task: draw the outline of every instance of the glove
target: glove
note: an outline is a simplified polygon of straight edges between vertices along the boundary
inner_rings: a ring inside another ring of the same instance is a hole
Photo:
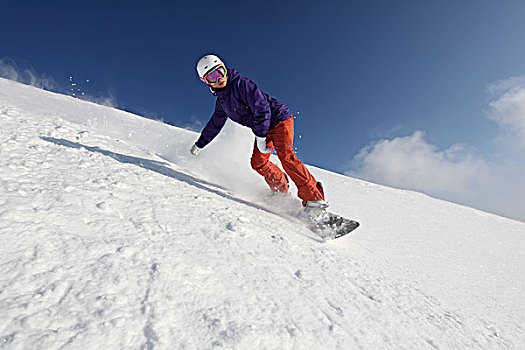
[[[257,147],[261,153],[267,154],[272,152],[272,148],[268,147],[267,144],[266,137],[260,137],[256,136],[256,143]]]
[[[190,152],[191,154],[195,156],[200,152],[201,148],[200,148],[195,144],[191,147]]]

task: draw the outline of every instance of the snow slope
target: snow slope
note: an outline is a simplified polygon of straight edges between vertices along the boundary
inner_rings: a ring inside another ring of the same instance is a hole
[[[298,203],[272,207],[262,200],[266,184],[248,167],[252,141],[249,130],[228,124],[224,132],[195,158],[187,151],[198,134],[127,113],[0,79],[0,349],[305,349],[396,348],[412,349],[525,348],[525,224],[410,192],[372,184],[311,167],[311,171],[323,182],[333,211],[360,221],[362,226],[348,237],[322,244],[303,225],[284,214],[296,209]]]

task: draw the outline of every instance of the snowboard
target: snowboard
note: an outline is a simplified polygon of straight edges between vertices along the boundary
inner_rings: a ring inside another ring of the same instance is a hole
[[[330,212],[323,208],[319,208],[310,212],[306,219],[309,221],[309,228],[324,240],[330,240],[342,237],[350,233],[359,227],[360,224],[357,221],[346,218],[334,213]]]
[[[288,194],[273,192],[268,193],[266,192],[259,201],[266,209],[282,216],[292,219],[297,219],[318,237],[325,241],[342,237],[355,230],[360,225],[357,221],[349,219],[328,211],[327,207],[311,208],[306,212],[303,208],[300,201]]]

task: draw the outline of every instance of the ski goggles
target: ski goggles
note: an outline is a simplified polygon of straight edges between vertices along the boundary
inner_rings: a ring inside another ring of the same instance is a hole
[[[221,64],[211,70],[202,77],[201,80],[210,85],[219,83],[218,82],[220,78],[221,79],[225,78],[227,71],[224,65]]]

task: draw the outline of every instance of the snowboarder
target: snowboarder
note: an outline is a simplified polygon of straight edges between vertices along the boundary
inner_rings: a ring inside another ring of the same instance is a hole
[[[304,165],[297,157],[293,149],[294,119],[290,111],[285,105],[261,91],[254,82],[243,76],[234,69],[226,67],[222,60],[217,56],[209,54],[201,58],[197,64],[197,71],[201,80],[208,85],[212,93],[217,97],[214,113],[202,131],[200,137],[191,148],[190,153],[195,155],[218,135],[228,118],[251,129],[255,135],[255,139],[251,163],[252,168],[263,176],[272,191],[279,193],[288,193],[289,189],[287,174],[298,188],[298,196],[302,201],[304,209],[325,208],[329,206],[325,201],[324,192],[321,184],[317,182]],[[274,147],[286,174],[269,160]]]

